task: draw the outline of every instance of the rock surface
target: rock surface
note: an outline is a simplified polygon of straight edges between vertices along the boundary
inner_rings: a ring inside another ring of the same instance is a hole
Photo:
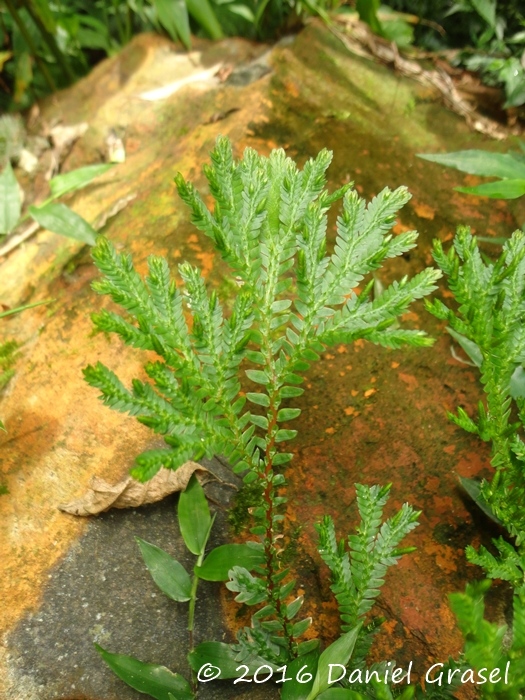
[[[210,285],[229,297],[209,242],[194,229],[174,190],[173,177],[179,170],[203,189],[202,166],[218,133],[229,135],[239,156],[248,144],[265,153],[281,145],[300,163],[326,146],[335,152],[329,180],[333,187],[352,179],[367,198],[386,186],[408,185],[413,194],[395,230],[420,229],[420,246],[380,272],[383,284],[431,264],[430,246],[433,236],[449,242],[457,223],[469,223],[483,235],[506,235],[517,226],[505,203],[481,201],[453,192],[452,187],[475,180],[415,158],[415,153],[486,146],[458,117],[446,111],[433,94],[381,67],[352,56],[327,29],[313,22],[303,33],[268,50],[240,40],[198,44],[194,53],[181,53],[161,37],[137,36],[122,53],[100,64],[87,78],[41,105],[41,120],[90,125],[67,156],[64,171],[101,160],[110,130],[123,140],[128,159],[68,202],[90,222],[133,195],[126,207],[106,224],[104,232],[121,249],[131,252],[141,273],[149,253],[165,255],[173,267],[184,260],[200,265]],[[51,303],[3,321],[2,336],[23,341],[18,367],[0,402],[0,414],[9,432],[2,438],[0,515],[1,599],[0,693],[8,700],[122,700],[139,698],[103,666],[91,646],[93,639],[107,640],[111,649],[184,670],[184,619],[176,605],[161,599],[137,555],[133,534],[152,541],[182,557],[171,500],[135,511],[110,513],[92,521],[59,513],[55,506],[83,494],[92,474],[116,482],[131,468],[134,456],[155,443],[145,426],[103,407],[82,379],[81,368],[100,359],[127,381],[141,375],[142,357],[113,338],[93,334],[89,314],[107,303],[89,289],[96,276],[87,248],[43,230],[1,262],[2,302],[10,306],[53,298]],[[457,477],[488,473],[488,448],[448,423],[445,412],[461,405],[471,412],[482,393],[476,371],[451,357],[449,336],[419,305],[403,320],[408,327],[421,327],[439,337],[434,349],[387,352],[362,342],[333,350],[309,373],[293,466],[288,471],[291,563],[307,596],[314,632],[333,640],[337,631],[337,614],[315,548],[314,521],[330,511],[342,536],[355,524],[354,483],[394,483],[391,509],[406,500],[423,510],[422,523],[409,539],[419,550],[389,573],[380,605],[388,620],[375,650],[378,659],[395,657],[400,664],[414,658],[416,674],[432,660],[457,653],[461,641],[445,596],[480,573],[465,564],[463,548],[491,536],[490,527],[456,488]],[[238,625],[231,596],[210,585],[199,623],[202,637],[222,638]],[[206,689],[204,697],[236,697],[241,691],[224,685]],[[494,614],[502,614],[505,602],[502,595]],[[217,537],[228,536],[223,519]]]

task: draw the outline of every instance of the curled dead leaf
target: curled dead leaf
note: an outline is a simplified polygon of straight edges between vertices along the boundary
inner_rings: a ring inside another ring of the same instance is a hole
[[[201,465],[192,461],[188,461],[176,470],[163,468],[148,482],[142,483],[128,476],[113,486],[99,477],[95,476],[91,478],[88,491],[78,499],[66,504],[59,505],[57,509],[77,516],[85,516],[96,515],[112,508],[126,508],[135,507],[156,502],[175,492],[184,491],[191,476],[195,473],[200,483],[204,484],[216,478],[211,472]]]

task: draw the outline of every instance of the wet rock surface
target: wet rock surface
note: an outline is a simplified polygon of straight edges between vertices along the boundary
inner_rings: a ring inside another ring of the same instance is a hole
[[[64,171],[103,159],[106,136],[113,129],[123,141],[128,158],[89,188],[70,197],[68,203],[91,222],[126,198],[134,197],[103,229],[119,249],[131,253],[141,274],[149,253],[165,255],[173,269],[185,259],[199,266],[228,309],[234,291],[222,281],[223,265],[214,255],[209,241],[191,226],[188,213],[177,199],[172,177],[179,170],[206,192],[201,168],[218,133],[228,134],[239,156],[247,144],[265,153],[280,145],[301,163],[325,146],[335,152],[329,175],[331,188],[351,179],[367,199],[387,186],[407,185],[413,194],[393,232],[418,228],[419,246],[378,273],[384,285],[431,264],[430,245],[435,236],[448,244],[458,223],[469,223],[482,235],[507,236],[517,225],[508,204],[477,199],[455,193],[452,187],[478,180],[415,158],[418,152],[493,146],[442,107],[436,96],[390,71],[352,56],[327,29],[316,23],[271,50],[239,40],[197,44],[191,55],[178,52],[163,38],[140,35],[120,54],[99,65],[87,79],[41,105],[40,120],[90,124],[65,158]],[[97,274],[86,247],[43,230],[0,262],[2,302],[11,306],[53,298],[51,303],[4,321],[1,336],[23,342],[16,372],[0,400],[0,414],[7,427],[0,454],[1,647],[0,693],[9,700],[110,700],[139,698],[106,669],[91,646],[95,638],[114,650],[185,671],[185,612],[158,593],[141,561],[134,534],[159,545],[185,561],[173,512],[174,498],[136,511],[108,513],[97,519],[77,519],[58,512],[55,506],[83,494],[93,473],[115,483],[131,468],[135,455],[150,448],[154,439],[144,426],[103,406],[82,379],[81,368],[100,359],[127,383],[143,374],[143,357],[115,339],[93,334],[89,315],[110,304],[89,289]],[[483,390],[476,370],[453,359],[444,328],[418,305],[402,321],[406,327],[421,327],[438,338],[434,349],[389,351],[361,342],[328,350],[308,374],[292,464],[288,471],[288,558],[313,619],[312,632],[330,641],[337,635],[338,618],[326,573],[315,551],[314,521],[330,512],[342,537],[356,524],[354,483],[393,483],[389,512],[406,501],[423,510],[422,523],[409,539],[419,550],[389,573],[378,611],[388,617],[374,651],[377,659],[413,660],[417,672],[459,650],[461,642],[446,596],[480,574],[463,558],[465,544],[487,542],[495,532],[457,490],[457,477],[489,474],[488,447],[451,425],[445,414],[459,405],[472,414]],[[203,583],[205,603],[199,612],[199,638],[227,639],[244,620],[229,593]],[[201,697],[268,696],[271,686],[209,685]],[[505,615],[506,599],[495,586],[492,609],[494,619]],[[230,536],[220,507],[216,541]]]
[[[117,678],[101,660],[94,647],[94,642],[115,653],[130,654],[148,663],[161,664],[190,678],[191,674],[184,651],[188,648],[188,604],[176,604],[160,592],[143,563],[135,538],[139,537],[165,550],[191,572],[196,559],[185,547],[176,520],[177,496],[170,496],[159,503],[135,509],[113,510],[92,519],[86,534],[73,545],[64,559],[50,571],[38,611],[26,614],[8,637],[7,660],[11,673],[16,679],[16,688],[8,691],[7,697],[46,700],[62,698],[103,698],[125,700],[143,697]],[[211,548],[223,544],[228,527],[226,510],[241,482],[216,460],[204,460],[206,466],[223,481],[210,483],[204,487],[216,518],[210,542]],[[219,586],[200,580],[195,621],[195,643],[208,640],[234,641],[221,620]],[[231,696],[231,688],[228,683],[211,682],[202,686],[200,696],[205,700],[220,700]],[[254,694],[245,684],[236,696],[271,697],[273,688],[269,685],[264,693]]]

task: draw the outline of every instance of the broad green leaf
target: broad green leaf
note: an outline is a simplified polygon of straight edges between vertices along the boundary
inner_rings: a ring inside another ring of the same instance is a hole
[[[525,179],[509,179],[486,183],[477,186],[469,187],[456,187],[455,190],[464,193],[479,196],[502,199],[515,199],[525,195]]]
[[[227,9],[234,14],[238,15],[246,20],[251,23],[255,23],[255,17],[253,13],[250,8],[245,5],[239,4],[228,4]]]
[[[471,360],[477,367],[481,367],[483,361],[483,357],[478,345],[463,335],[455,331],[455,330],[447,326],[446,330],[459,344]]]
[[[223,32],[216,16],[208,0],[185,0],[189,14],[202,26],[212,39],[222,39],[224,36]]]
[[[269,0],[260,0],[257,4],[257,8],[254,21],[255,22],[255,26],[257,27],[263,15],[265,9],[268,4]]]
[[[19,187],[10,163],[9,161],[0,175],[0,234],[6,234],[13,230],[17,224],[20,217],[21,207],[21,203]]]
[[[356,9],[359,14],[360,20],[368,24],[373,32],[379,35],[383,34],[382,26],[377,15],[380,5],[380,0],[357,0]]]
[[[521,366],[517,366],[514,372],[511,377],[510,382],[510,392],[511,396],[515,399],[520,398],[525,398],[525,369]]]
[[[523,105],[525,102],[525,70],[520,70],[521,78],[514,86],[511,90],[507,89],[507,98],[503,106],[505,110],[512,107],[517,107]]]
[[[30,206],[28,211],[31,215],[40,226],[53,232],[82,242],[94,246],[96,243],[96,232],[88,222],[64,204],[60,203],[50,203],[40,207]]]
[[[442,154],[417,154],[420,158],[454,168],[467,173],[481,176],[496,177],[507,179],[525,179],[525,163],[520,162],[510,154],[493,153],[481,150],[467,150],[463,151],[453,152]]]
[[[478,13],[487,23],[491,28],[495,29],[496,25],[496,16],[497,0],[470,0],[473,7]]]
[[[109,53],[111,50],[111,46],[108,38],[105,33],[95,31],[84,27],[80,27],[76,37],[81,47],[91,49],[101,49]]]
[[[110,668],[119,678],[138,691],[149,695],[157,700],[170,700],[169,696],[170,692],[178,700],[193,700],[193,694],[187,681],[179,674],[173,673],[164,666],[144,663],[131,656],[110,653],[97,644],[94,645],[96,649]]]
[[[460,476],[459,479],[462,486],[467,493],[478,506],[490,519],[499,524],[502,525],[501,521],[495,516],[488,505],[486,504],[481,495],[481,485],[479,481],[472,479]]]
[[[195,573],[202,579],[210,581],[227,581],[229,578],[229,571],[235,566],[241,566],[251,571],[255,566],[264,562],[264,557],[263,553],[244,544],[226,544],[215,548],[208,555],[200,567],[195,566]]]
[[[172,558],[168,553],[154,545],[147,542],[136,536],[135,539],[140,546],[141,552],[147,567],[153,579],[162,592],[172,599],[178,602],[184,602],[190,599],[192,583],[190,577],[184,567],[177,561]]]
[[[52,34],[55,34],[56,30],[55,22],[50,7],[49,0],[31,0],[34,8],[39,16],[47,31]]]
[[[311,692],[308,696],[307,700],[312,700],[329,687],[328,682],[330,668],[330,664],[341,664],[346,667],[351,657],[361,625],[359,624],[351,630],[340,637],[324,651],[319,658],[318,669]]]
[[[189,22],[188,11],[184,0],[154,0],[154,5],[156,6],[159,20],[170,36],[175,43],[179,38],[187,50],[191,49],[191,38]]]
[[[392,41],[400,48],[406,48],[413,44],[414,40],[414,30],[409,24],[400,17],[398,18],[381,22],[384,36],[387,40]]]
[[[245,669],[236,670],[242,665],[247,665],[252,675],[257,669],[263,665],[268,665],[275,671],[277,666],[255,655],[245,658],[241,661],[236,660],[237,653],[233,651],[229,645],[219,642],[205,642],[198,645],[193,652],[188,655],[188,660],[190,667],[198,674],[201,670],[204,676],[205,667],[212,673],[217,673],[217,678],[223,679],[236,678],[241,676]]]
[[[85,166],[65,174],[61,174],[56,176],[50,180],[50,187],[53,198],[57,198],[69,192],[80,189],[88,185],[92,180],[106,172],[113,167],[113,164],[97,164],[93,165]]]
[[[286,674],[286,678],[292,679],[281,684],[281,700],[305,700],[311,691],[318,668],[319,654],[319,647],[313,651],[305,655],[297,657],[287,665]],[[299,682],[304,679],[308,682]],[[308,681],[308,675],[312,678]],[[277,675],[275,680],[278,680]]]
[[[189,481],[185,491],[180,494],[178,506],[178,513],[179,525],[183,539],[190,552],[198,556],[204,551],[207,540],[211,522],[211,518],[208,503],[203,489],[194,473]]]

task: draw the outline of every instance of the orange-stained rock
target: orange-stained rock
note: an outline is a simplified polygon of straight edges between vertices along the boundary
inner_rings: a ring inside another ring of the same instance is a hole
[[[460,119],[421,93],[419,86],[385,69],[349,55],[338,39],[316,22],[297,37],[282,42],[266,57],[265,48],[239,40],[197,44],[192,54],[179,53],[164,39],[148,35],[136,37],[120,54],[100,64],[86,79],[42,105],[43,120],[88,121],[89,129],[68,154],[65,170],[98,161],[110,128],[123,138],[128,158],[68,202],[91,221],[128,196],[136,196],[103,230],[119,249],[131,252],[141,273],[149,253],[166,255],[172,267],[186,259],[202,267],[210,284],[227,297],[231,291],[221,281],[222,266],[207,239],[191,227],[188,213],[177,199],[172,177],[179,170],[203,189],[202,166],[218,133],[229,135],[239,155],[248,144],[265,153],[281,145],[300,163],[326,146],[335,152],[329,175],[332,188],[352,179],[368,198],[386,186],[409,185],[418,206],[403,209],[399,231],[420,227],[419,247],[377,273],[384,284],[429,265],[432,237],[447,239],[457,224],[473,220],[480,233],[489,220],[493,235],[508,234],[516,224],[506,207],[493,214],[494,204],[452,192],[464,176],[414,157],[419,152],[479,147],[483,142]],[[134,611],[120,621],[121,652],[132,652],[134,622],[151,591],[141,563],[121,563],[133,551],[120,541],[133,535],[131,514],[114,515],[119,537],[113,536],[110,514],[99,525],[58,512],[56,505],[82,495],[92,475],[116,482],[130,469],[135,455],[155,444],[155,437],[133,419],[106,409],[82,378],[81,368],[100,359],[128,382],[142,373],[143,356],[115,339],[93,334],[89,315],[108,303],[89,289],[96,274],[86,247],[42,230],[0,263],[1,301],[11,306],[52,298],[52,303],[0,322],[2,337],[22,340],[22,357],[0,403],[0,415],[9,431],[1,439],[0,476],[9,493],[0,496],[0,586],[3,669],[0,673],[0,690],[8,700],[130,699],[137,697],[106,672],[105,680],[90,685],[97,657],[86,659],[84,671],[75,671],[72,626],[80,626],[86,639],[111,639],[113,622],[95,616],[118,607],[111,595]],[[375,646],[375,659],[394,658],[401,664],[414,659],[416,673],[431,659],[443,660],[459,651],[461,641],[446,596],[480,573],[465,563],[463,547],[491,535],[491,528],[457,489],[457,474],[472,476],[489,473],[488,447],[451,425],[445,414],[459,405],[472,413],[483,389],[468,377],[473,369],[450,359],[450,338],[419,303],[405,325],[413,323],[439,337],[434,349],[390,351],[361,342],[349,358],[341,350],[328,355],[309,372],[292,464],[288,470],[291,561],[314,621],[313,631],[334,640],[338,627],[337,610],[330,597],[328,576],[316,553],[313,523],[325,513],[332,514],[341,537],[356,524],[353,483],[393,483],[389,512],[407,501],[423,511],[420,527],[408,538],[419,550],[389,573],[378,611],[389,620]],[[147,536],[149,525],[176,538],[172,509],[159,505],[139,515],[141,536]],[[113,555],[125,569],[125,578],[111,575],[112,587],[73,579],[85,568],[109,567]],[[57,623],[57,668],[52,668],[51,635],[31,633],[41,616],[47,626]],[[66,607],[68,628],[59,628],[58,582],[73,596]],[[184,85],[168,96],[151,100],[146,95],[179,81]],[[172,608],[163,604],[154,622],[162,627]],[[153,621],[147,661],[156,660]],[[227,619],[235,626],[236,604],[226,603]],[[31,645],[31,666],[23,665],[24,644]],[[81,602],[96,593],[96,608]],[[58,668],[66,680],[58,686]]]

